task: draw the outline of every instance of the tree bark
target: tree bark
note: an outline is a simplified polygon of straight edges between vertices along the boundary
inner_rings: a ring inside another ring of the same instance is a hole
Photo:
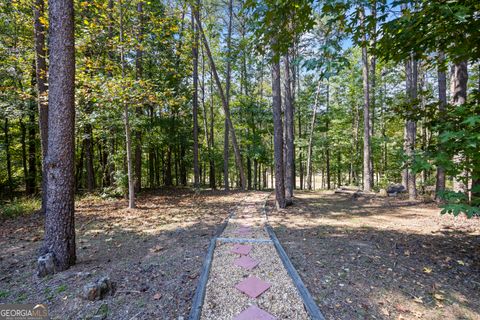
[[[76,259],[74,218],[74,157],[75,107],[74,92],[75,78],[74,16],[73,0],[51,0],[49,4],[49,28],[50,62],[48,103],[49,107],[48,114],[48,151],[46,160],[47,188],[45,219],[45,246],[46,252],[53,253],[56,272],[65,270],[75,263]]]
[[[439,52],[438,59],[439,66],[437,71],[438,79],[438,87],[439,109],[440,117],[443,117],[446,111],[447,98],[446,91],[447,82],[446,77],[446,73],[443,69],[443,65],[445,61],[445,57],[443,52]],[[445,169],[442,165],[438,165],[437,168],[436,180],[435,199],[438,202],[442,201],[440,195],[445,189],[446,178],[445,175]],[[440,146],[440,152],[442,149],[440,144]]]
[[[143,51],[141,47],[143,40],[143,23],[144,19],[143,6],[143,1],[139,1],[137,4],[137,11],[139,23],[138,29],[137,40],[136,57],[135,61],[136,73],[136,79],[138,80],[142,79],[143,75]],[[141,129],[136,128],[135,133],[135,155],[134,170],[135,174],[134,183],[134,188],[135,192],[140,192],[141,188],[142,174],[142,134]],[[136,113],[139,118],[143,115],[143,106],[139,105],[136,109]]]
[[[412,200],[416,199],[417,195],[416,182],[416,175],[412,168],[412,164],[414,160],[415,151],[416,135],[417,126],[416,121],[407,118],[405,130],[405,154],[407,158],[407,166],[406,168],[407,172],[406,176],[407,188],[409,195],[409,199]],[[412,56],[406,63],[406,72],[407,78],[406,85],[407,95],[410,103],[413,103],[417,96],[417,83],[418,77],[417,66],[417,62]]]
[[[227,54],[226,77],[226,96],[228,107],[230,102],[230,96],[231,74],[231,42],[232,32],[233,10],[233,0],[229,0],[228,11],[229,9],[229,19],[227,37]],[[229,191],[229,128],[227,119],[225,119],[224,128],[224,156],[223,167],[224,189]]]
[[[364,108],[364,133],[363,168],[363,190],[367,192],[371,192],[372,182],[371,162],[370,125],[370,91],[368,58],[366,43],[365,16],[364,10],[363,6],[360,10],[360,16],[363,32],[362,38],[363,42],[362,49],[363,73]]]
[[[232,144],[234,151],[236,164],[239,171],[240,185],[242,190],[245,190],[246,186],[246,182],[245,177],[244,170],[242,162],[240,149],[238,145],[235,130],[232,123],[230,113],[229,105],[223,90],[210,49],[208,43],[207,39],[204,32],[199,18],[195,17],[200,34],[202,38],[206,53],[209,59],[211,70],[214,76],[215,81],[221,98],[223,108],[231,136]]]
[[[289,205],[292,203],[294,183],[295,178],[294,165],[294,122],[293,101],[291,87],[291,79],[290,75],[291,71],[289,55],[287,52],[284,61],[284,67],[285,79],[284,83],[285,93],[285,126],[286,130],[285,135],[285,150],[286,154],[285,157],[286,161],[285,164],[285,196],[286,204]]]
[[[39,127],[41,144],[42,156],[42,207],[41,211],[45,213],[46,200],[47,176],[45,168],[45,160],[47,155],[48,141],[48,108],[47,85],[47,66],[46,59],[45,36],[45,27],[42,21],[44,17],[45,9],[44,0],[35,0],[34,11],[34,33],[35,51],[36,71],[37,101],[39,112]]]
[[[284,178],[284,166],[283,162],[284,156],[283,154],[284,150],[282,115],[281,100],[281,90],[280,67],[280,62],[275,60],[272,63],[272,85],[273,105],[274,137],[274,155],[275,177],[275,185],[276,203],[277,209],[285,208],[286,204]]]
[[[308,190],[312,190],[312,156],[313,144],[314,130],[318,105],[319,98],[321,85],[321,81],[319,81],[317,87],[315,98],[314,106],[313,106],[311,122],[310,129],[308,146],[307,151],[307,163],[306,167],[307,173],[307,188]]]
[[[194,35],[194,42],[192,47],[193,67],[193,73],[192,77],[193,81],[193,95],[192,99],[193,109],[193,144],[194,142],[193,151],[194,180],[194,188],[198,189],[200,185],[199,170],[199,162],[198,158],[199,154],[198,146],[199,148],[198,139],[198,47],[199,43],[198,38],[198,31],[195,27],[194,16],[199,19],[199,14],[198,12],[199,8],[192,6],[192,12],[191,23],[192,31]]]
[[[36,136],[36,116],[35,118],[36,110],[36,106],[35,101],[36,100],[32,99],[30,105],[29,111],[28,134],[28,173],[26,181],[26,191],[27,195],[31,195],[36,193],[37,186],[36,184],[37,172],[36,159],[37,161]],[[32,91],[35,91],[36,80],[35,63],[33,65],[32,79],[31,81]]]
[[[123,101],[124,107],[124,125],[126,145],[127,163],[128,189],[129,208],[135,208],[135,192],[133,172],[131,145],[131,132],[129,120],[129,113],[127,101]],[[121,1],[119,2],[120,22],[120,35],[119,37],[121,49],[120,53],[121,57],[121,71],[122,81],[125,77],[125,65],[123,33],[123,10]]]

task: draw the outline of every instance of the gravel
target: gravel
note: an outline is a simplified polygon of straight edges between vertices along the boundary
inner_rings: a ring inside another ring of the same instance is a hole
[[[255,305],[279,319],[309,319],[301,298],[296,288],[283,265],[272,243],[243,243],[254,247],[248,255],[260,264],[250,271],[235,265],[234,261],[241,256],[230,251],[237,244],[217,241],[209,277],[201,318],[203,320],[230,320],[249,307]],[[268,239],[268,235],[264,229],[265,220],[261,213],[262,206],[265,199],[265,194],[253,194],[244,207],[240,206],[237,214],[232,217],[221,237],[230,238],[243,238]],[[234,287],[249,276],[255,276],[268,283],[272,286],[257,298],[251,298]],[[246,226],[250,227],[251,231],[247,235],[235,233],[238,229]]]

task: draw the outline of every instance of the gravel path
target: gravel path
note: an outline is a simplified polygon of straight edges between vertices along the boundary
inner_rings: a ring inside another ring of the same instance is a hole
[[[267,196],[265,193],[252,193],[243,201],[229,221],[220,238],[226,238],[230,240],[243,239],[254,239],[261,240],[265,242],[242,242],[234,243],[217,240],[210,272],[201,316],[201,320],[262,319],[309,319],[301,298],[294,284],[283,265],[272,242],[264,228],[266,221],[263,211],[263,207]],[[247,261],[257,266],[243,267],[236,265]],[[243,254],[235,253],[231,251],[243,252]],[[271,316],[266,316],[265,312]]]

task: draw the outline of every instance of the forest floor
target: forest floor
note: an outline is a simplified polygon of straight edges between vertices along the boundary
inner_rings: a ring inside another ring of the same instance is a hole
[[[480,319],[480,229],[480,218],[468,219],[463,217],[441,216],[435,204],[415,203],[393,198],[365,197],[354,199],[351,195],[337,194],[330,192],[296,192],[295,204],[280,212],[272,210],[273,196],[269,202],[269,221],[296,268],[327,319]]]
[[[37,251],[43,240],[43,218],[39,213],[0,221],[0,303],[46,303],[53,319],[177,319],[187,318],[193,296],[209,242],[216,229],[227,216],[230,210],[244,197],[244,193],[206,191],[199,194],[186,190],[161,190],[140,195],[137,208],[129,211],[126,200],[104,200],[90,196],[76,202],[77,264],[67,271],[40,279],[36,275],[36,263]],[[80,297],[84,286],[103,276],[109,276],[116,286],[114,295],[99,301],[88,301]]]

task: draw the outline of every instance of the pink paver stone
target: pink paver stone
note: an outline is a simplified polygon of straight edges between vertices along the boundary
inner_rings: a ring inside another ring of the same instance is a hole
[[[259,262],[253,259],[249,256],[241,256],[241,257],[234,261],[234,264],[248,270],[251,270],[256,267],[259,263]]]
[[[252,246],[250,245],[246,245],[236,244],[231,251],[233,253],[244,255],[248,255],[252,249]]]
[[[236,285],[235,288],[252,298],[256,298],[263,294],[266,290],[270,288],[270,284],[254,276],[251,276]]]
[[[276,318],[267,312],[261,309],[256,306],[250,306],[250,307],[246,309],[239,314],[233,319],[235,320],[276,320]]]

